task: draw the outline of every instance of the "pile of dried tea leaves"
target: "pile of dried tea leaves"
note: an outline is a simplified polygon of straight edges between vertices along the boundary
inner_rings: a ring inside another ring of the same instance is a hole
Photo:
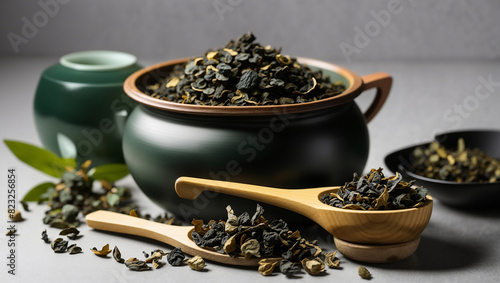
[[[242,106],[279,105],[309,102],[332,97],[343,92],[346,87],[340,82],[330,82],[329,76],[323,76],[322,71],[314,71],[305,65],[298,63],[296,59],[281,53],[281,48],[277,49],[270,46],[263,46],[255,42],[255,36],[249,32],[240,37],[235,41],[231,40],[222,48],[207,51],[203,56],[191,59],[185,64],[175,66],[173,70],[167,77],[155,84],[147,86],[144,91],[153,97],[179,103],[214,106]]]
[[[165,252],[160,249],[156,249],[150,252],[149,254],[143,251],[143,253],[146,258],[145,260],[141,260],[135,257],[130,258],[126,260],[122,257],[121,252],[116,245],[112,251],[109,248],[109,244],[107,244],[100,250],[94,247],[91,251],[99,257],[107,257],[108,254],[112,252],[112,255],[116,262],[125,264],[126,267],[134,271],[142,271],[153,270],[148,264],[151,264],[156,270],[166,264],[161,261],[165,255],[169,264],[173,266],[182,266],[185,261],[191,269],[199,271],[204,269],[205,265],[203,258],[196,256],[186,260],[185,255],[180,248],[175,248],[169,252]]]
[[[395,176],[389,177],[385,177],[382,172],[382,168],[376,169],[371,169],[371,172],[365,176],[359,177],[357,173],[354,173],[353,180],[348,182],[335,193],[326,194],[321,197],[321,202],[337,208],[363,210],[379,210],[402,209],[422,206],[424,204],[428,190],[423,187],[414,187],[415,180],[408,182],[403,181],[401,176],[397,171]]]
[[[264,209],[258,204],[256,212],[251,216],[247,211],[237,217],[230,205],[226,208],[228,216],[227,221],[218,221],[212,220],[205,224],[202,220],[193,220],[194,230],[191,235],[194,242],[200,247],[211,248],[220,253],[227,254],[232,257],[242,256],[248,259],[253,257],[262,258],[259,263],[259,272],[263,275],[270,275],[278,265],[281,272],[289,276],[300,272],[302,268],[312,275],[317,275],[325,270],[325,256],[315,240],[311,242],[301,237],[300,232],[290,230],[286,222],[280,219],[269,222],[263,217]],[[337,268],[339,261],[335,262],[335,253],[327,255],[329,267]]]
[[[500,180],[500,161],[488,155],[477,148],[466,148],[463,138],[458,139],[456,148],[446,148],[437,141],[433,141],[427,148],[421,147],[416,147],[412,153],[413,159],[412,167],[414,173],[422,176],[435,179],[451,181],[463,183],[482,183],[495,182]]]

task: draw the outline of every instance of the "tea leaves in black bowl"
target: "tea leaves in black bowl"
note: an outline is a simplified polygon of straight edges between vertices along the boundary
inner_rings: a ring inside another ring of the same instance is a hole
[[[413,154],[416,148],[429,148],[430,142],[404,148],[388,154],[385,158],[385,162],[388,168],[394,172],[398,171],[406,178],[417,180],[418,183],[428,188],[430,194],[443,204],[454,207],[468,209],[485,209],[498,207],[498,200],[500,197],[500,181],[479,183],[469,182],[461,182],[446,180],[440,180],[419,175],[414,172],[413,165],[415,158]],[[476,147],[485,153],[493,157],[498,157],[500,153],[500,131],[461,131],[459,132],[446,133],[436,136],[436,140],[441,141],[442,144],[449,148],[457,147],[459,138],[463,138],[465,146],[473,148]]]

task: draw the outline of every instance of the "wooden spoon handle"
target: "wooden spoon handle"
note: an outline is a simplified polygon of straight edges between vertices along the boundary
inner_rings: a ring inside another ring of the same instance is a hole
[[[175,247],[181,246],[185,246],[185,241],[189,239],[187,235],[193,227],[191,226],[182,226],[168,225],[140,218],[114,212],[100,210],[90,213],[86,217],[87,225],[95,229],[140,236],[157,240],[168,244]]]
[[[248,266],[254,266],[258,265],[259,258],[252,258],[247,260],[243,257],[232,257],[199,247],[188,237],[188,233],[193,229],[193,226],[181,226],[169,225],[143,219],[118,213],[101,210],[91,213],[86,216],[87,225],[95,229],[140,236],[157,240],[168,244],[174,247],[180,247],[184,253],[194,256],[198,255],[207,260],[233,265]]]
[[[282,189],[267,187],[238,183],[205,179],[186,177],[181,177],[176,180],[175,186],[176,192],[181,198],[190,199],[195,199],[204,191],[212,191],[240,197],[257,201],[269,204],[293,211],[304,215],[308,217],[312,214],[314,214],[313,210],[322,205],[318,199],[317,194],[329,188],[305,189]]]

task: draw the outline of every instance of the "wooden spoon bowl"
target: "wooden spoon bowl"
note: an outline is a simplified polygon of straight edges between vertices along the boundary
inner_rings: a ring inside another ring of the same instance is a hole
[[[325,194],[338,191],[339,187],[328,187],[304,189],[281,189],[229,182],[186,177],[181,177],[176,181],[175,188],[177,193],[181,198],[194,199],[199,196],[201,192],[207,190],[245,198],[287,209],[299,213],[313,220],[336,238],[353,243],[371,245],[392,245],[410,242],[418,238],[429,222],[432,213],[433,199],[428,195],[423,207],[395,210],[374,210],[370,211],[343,209],[332,207],[320,201],[321,196]]]

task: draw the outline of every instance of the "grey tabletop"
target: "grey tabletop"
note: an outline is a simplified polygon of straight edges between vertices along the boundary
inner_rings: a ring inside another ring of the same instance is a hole
[[[449,62],[395,61],[378,61],[362,62],[358,61],[344,66],[362,75],[384,70],[394,77],[393,88],[388,100],[376,118],[369,124],[370,138],[370,155],[365,169],[384,167],[383,157],[390,152],[409,145],[431,140],[436,133],[459,129],[500,129],[500,74],[499,61],[457,61]],[[221,282],[274,282],[291,280],[280,273],[265,278],[257,272],[256,268],[239,268],[208,262],[205,272],[196,272],[187,267],[174,267],[167,265],[160,269],[144,272],[134,272],[117,263],[111,258],[98,258],[89,249],[107,244],[119,247],[124,258],[135,257],[142,258],[142,253],[159,248],[169,251],[171,247],[153,240],[96,231],[83,224],[80,228],[83,238],[73,241],[83,248],[83,253],[75,255],[54,253],[41,239],[41,232],[46,229],[50,239],[55,239],[60,230],[48,227],[41,222],[47,206],[30,204],[30,212],[22,212],[26,220],[15,224],[17,229],[15,240],[15,275],[10,275],[8,263],[10,254],[9,237],[0,236],[0,254],[3,259],[0,271],[1,282],[26,282],[35,280],[39,282],[120,282],[129,281],[152,282],[192,282],[196,281]],[[436,200],[430,222],[423,233],[418,250],[410,257],[400,262],[387,264],[371,264],[352,261],[339,254],[342,269],[328,269],[325,275],[314,277],[304,273],[298,275],[299,280],[326,282],[349,282],[362,280],[357,273],[357,266],[364,265],[372,272],[372,282],[497,282],[500,277],[500,211],[496,208],[474,211],[465,211],[446,207]],[[41,145],[36,133],[32,109],[34,93],[41,72],[47,67],[56,62],[57,58],[17,57],[1,57],[0,62],[0,96],[1,138],[18,140]],[[7,168],[16,168],[18,178],[17,201],[35,184],[53,180],[17,160],[2,142],[0,146],[1,179],[0,211],[7,211]],[[129,175],[118,183],[130,188],[136,202],[146,212],[154,215],[164,212],[145,197]],[[302,231],[306,238],[319,240],[320,245],[326,250],[332,251],[336,250],[331,236],[320,228],[312,227]],[[373,97],[373,93],[361,94],[357,101],[365,110]],[[164,60],[141,60],[143,66]],[[11,225],[5,216],[3,222],[4,231]]]

